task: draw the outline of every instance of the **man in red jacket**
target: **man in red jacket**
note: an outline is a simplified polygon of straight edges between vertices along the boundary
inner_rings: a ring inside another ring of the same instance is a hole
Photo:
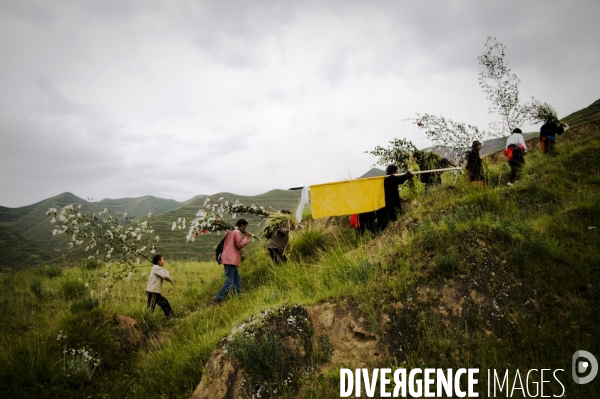
[[[245,230],[248,224],[244,218],[237,221],[235,229],[227,233],[223,246],[223,251],[221,257],[221,262],[224,266],[225,278],[225,282],[218,294],[213,299],[214,302],[222,302],[228,295],[231,290],[237,293],[241,292],[241,278],[238,271],[241,259],[241,251],[249,242],[249,238],[253,235]]]

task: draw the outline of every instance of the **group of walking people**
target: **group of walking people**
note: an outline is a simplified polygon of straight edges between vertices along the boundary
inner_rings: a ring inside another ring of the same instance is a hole
[[[221,289],[213,298],[213,303],[219,303],[226,299],[230,293],[240,293],[242,288],[241,278],[238,270],[243,256],[242,249],[249,244],[252,233],[246,231],[248,224],[247,219],[239,219],[234,229],[226,233],[223,242],[223,246],[218,261],[224,268],[225,281]],[[161,295],[162,284],[163,280],[176,283],[164,266],[164,258],[161,254],[157,254],[152,258],[153,265],[149,276],[146,290],[147,296],[147,307],[153,312],[157,304],[161,308],[168,319],[174,317],[175,315],[167,299]],[[278,265],[288,261],[284,253],[289,241],[289,232],[295,228],[294,222],[290,218],[290,224],[286,226],[281,226],[273,231],[265,229],[264,236],[270,240],[267,246],[270,256],[274,263]],[[290,211],[282,210],[282,214],[291,215]]]
[[[352,215],[351,223],[361,234],[365,231],[378,232],[385,230],[390,222],[397,221],[398,215],[402,213],[400,196],[398,187],[414,177],[410,170],[403,174],[399,174],[397,165],[389,165],[386,169],[386,176],[383,181],[385,201],[385,206],[373,212]],[[227,233],[223,242],[223,250],[218,262],[224,266],[225,282],[213,300],[217,304],[226,299],[229,294],[241,292],[241,279],[238,269],[242,259],[242,249],[249,244],[252,234],[246,231],[249,221],[239,218],[234,229]],[[153,312],[157,304],[163,310],[167,318],[173,317],[174,313],[167,299],[161,295],[162,281],[166,280],[174,284],[174,280],[164,266],[164,257],[157,253],[153,259],[153,265],[147,282],[147,305]],[[515,128],[507,139],[505,153],[511,170],[507,185],[512,186],[516,181],[525,162],[524,158],[528,148],[523,138],[521,129]],[[287,261],[284,252],[289,242],[289,232],[295,227],[292,219],[289,226],[280,227],[274,231],[265,229],[265,237],[270,240],[267,246],[272,261],[276,264],[281,264]],[[556,135],[561,135],[569,126],[556,120],[549,120],[541,126],[540,133],[541,150],[545,154],[553,153],[555,147]],[[476,140],[468,154],[466,168],[468,181],[483,184],[484,178],[483,164],[480,154],[482,143]],[[284,210],[280,213],[289,215],[290,211]]]
[[[522,130],[519,128],[515,128],[507,139],[504,153],[511,169],[507,185],[511,186],[516,182],[525,163],[525,155],[528,149],[522,135]],[[555,149],[556,135],[561,135],[570,127],[566,124],[552,119],[547,121],[540,127],[540,134],[539,138],[543,154],[552,154]],[[466,168],[468,181],[475,183],[483,184],[484,178],[483,163],[479,153],[482,145],[482,143],[476,140],[472,143],[472,147],[467,156],[467,161]]]

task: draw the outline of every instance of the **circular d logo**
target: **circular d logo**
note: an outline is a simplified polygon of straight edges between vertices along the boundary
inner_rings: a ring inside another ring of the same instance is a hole
[[[572,359],[572,375],[575,383],[580,384],[586,384],[590,382],[594,379],[598,372],[598,363],[596,358],[591,353],[584,350],[579,350],[574,353]],[[589,372],[588,376],[582,377],[578,376],[586,373]]]

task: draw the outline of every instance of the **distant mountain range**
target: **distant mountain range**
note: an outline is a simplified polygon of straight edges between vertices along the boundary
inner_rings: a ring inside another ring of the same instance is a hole
[[[151,213],[154,215],[162,214],[178,208],[189,202],[180,202],[170,199],[164,199],[151,196],[143,196],[145,197],[133,198],[111,199],[106,198],[96,203],[107,208],[116,213],[121,215],[126,212],[139,218]]]
[[[69,250],[65,237],[51,235],[53,227],[46,213],[49,208],[61,208],[67,205],[81,205],[84,212],[102,211],[106,206],[115,217],[121,217],[125,211],[137,218],[147,218],[161,238],[158,249],[171,259],[212,259],[212,249],[221,237],[217,235],[209,235],[198,238],[195,243],[185,243],[185,232],[179,230],[171,231],[172,222],[181,217],[192,219],[198,210],[203,208],[205,198],[215,201],[222,197],[226,200],[233,201],[238,200],[245,204],[255,203],[275,210],[288,209],[294,212],[299,202],[301,191],[273,190],[257,196],[243,196],[230,193],[219,193],[212,195],[199,195],[183,202],[149,196],[137,198],[107,199],[96,202],[89,202],[71,193],[66,192],[31,205],[17,208],[0,207],[0,270],[7,267],[16,270],[52,260],[62,259],[68,261],[88,255],[80,249]],[[590,125],[600,125],[600,99],[589,106],[562,119],[571,126],[571,134],[577,134],[578,129],[586,129]],[[504,149],[506,137],[486,140],[482,148],[482,155],[493,154]],[[260,218],[247,217],[250,222],[249,230],[258,235],[262,229],[262,222]],[[384,175],[384,170],[374,167],[360,177],[364,178]],[[538,132],[524,133],[526,140],[536,139]],[[443,149],[435,151],[444,157],[448,155]],[[148,219],[148,213],[152,213],[152,217]]]

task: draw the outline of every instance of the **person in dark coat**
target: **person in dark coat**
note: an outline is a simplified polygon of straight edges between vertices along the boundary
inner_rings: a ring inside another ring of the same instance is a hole
[[[442,184],[441,176],[442,172],[434,172],[430,173],[424,173],[420,174],[420,181],[429,187]],[[454,167],[455,165],[446,158],[442,158],[439,162],[437,162],[433,168],[437,169],[441,169],[450,167],[450,166]],[[422,171],[424,166],[419,165]]]
[[[378,230],[382,231],[386,229],[390,221],[396,221],[398,213],[402,213],[400,195],[397,187],[413,177],[412,173],[409,171],[402,175],[398,175],[398,168],[394,165],[389,165],[386,170],[386,176],[384,180],[385,207],[381,208],[376,211]]]
[[[290,223],[289,226],[283,226],[279,228],[274,232],[273,232],[266,228],[264,234],[266,238],[270,239],[267,246],[271,258],[274,263],[278,265],[287,262],[287,257],[284,253],[289,243],[289,235],[290,231],[295,229],[294,221],[290,219]],[[282,210],[281,213],[291,215],[291,212],[287,210]]]
[[[375,232],[375,228],[376,212],[372,211],[358,214],[358,218],[359,224],[358,231],[361,236],[367,230],[372,233]]]
[[[555,147],[556,135],[561,135],[568,129],[568,125],[553,119],[550,119],[543,124],[540,129],[540,141],[542,149],[543,154],[548,154],[553,152]]]
[[[472,149],[468,152],[467,157],[467,165],[466,163],[467,177],[468,181],[473,182],[483,182],[484,178],[483,164],[480,155],[480,150],[483,144],[477,140],[472,143]]]

